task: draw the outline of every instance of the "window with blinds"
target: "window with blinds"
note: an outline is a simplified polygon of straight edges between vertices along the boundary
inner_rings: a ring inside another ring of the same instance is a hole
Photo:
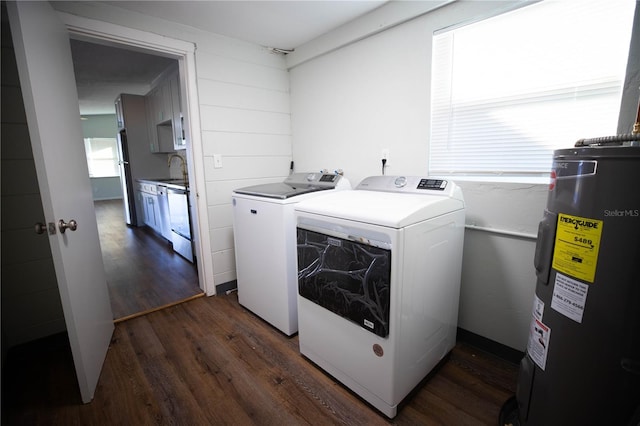
[[[431,175],[482,177],[496,177],[516,181],[523,177],[548,177],[554,149],[571,147],[580,138],[615,135],[632,26],[635,0],[547,0],[461,27],[439,32],[433,36],[431,128],[429,171]]]

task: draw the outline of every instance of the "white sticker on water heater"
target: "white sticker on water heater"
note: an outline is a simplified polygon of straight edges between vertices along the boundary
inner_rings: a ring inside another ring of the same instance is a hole
[[[559,273],[556,276],[551,304],[552,309],[581,324],[589,286],[586,284]]]
[[[532,319],[527,348],[527,353],[536,364],[543,370],[545,369],[550,338],[551,329],[539,320],[534,317]]]
[[[544,313],[544,302],[536,295],[534,295],[534,299],[532,313],[534,318],[540,321],[542,321],[542,320]]]

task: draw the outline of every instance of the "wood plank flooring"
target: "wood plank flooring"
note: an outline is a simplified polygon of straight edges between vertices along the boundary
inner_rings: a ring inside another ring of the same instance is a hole
[[[198,284],[198,277],[196,267],[173,251],[170,243],[146,227],[129,227],[125,222],[122,200],[94,201],[100,241],[114,319],[120,319],[146,312],[202,294]]]
[[[235,294],[197,299],[117,324],[93,401],[85,406],[80,403],[68,346],[54,341],[45,342],[45,347],[16,348],[9,353],[5,370],[3,424],[16,425],[182,424],[187,425],[323,425],[336,424],[361,425],[496,425],[501,405],[515,392],[517,366],[461,343],[457,345],[448,358],[406,401],[395,419],[389,420],[299,354],[297,335],[290,339],[239,305]]]

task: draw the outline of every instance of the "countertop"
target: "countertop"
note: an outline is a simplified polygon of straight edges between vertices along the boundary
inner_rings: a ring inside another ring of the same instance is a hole
[[[188,182],[181,179],[169,178],[147,178],[143,179],[137,179],[137,181],[142,182],[151,183],[151,184],[167,186],[168,188],[172,188],[186,190],[188,189]]]

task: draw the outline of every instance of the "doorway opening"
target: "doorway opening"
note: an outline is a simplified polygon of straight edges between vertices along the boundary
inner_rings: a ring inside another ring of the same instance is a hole
[[[124,320],[205,295],[201,289],[196,262],[188,261],[173,250],[171,239],[146,225],[142,218],[133,224],[125,215],[130,203],[124,201],[141,196],[136,190],[137,182],[125,179],[119,172],[112,176],[90,176],[103,260],[113,315],[116,322]],[[178,60],[120,47],[73,39],[70,40],[84,136],[88,138],[115,138],[119,130],[115,101],[122,93],[133,95],[144,101],[159,80],[170,69],[178,69]],[[138,164],[144,162],[144,176],[138,176],[146,179],[167,178],[182,171],[173,169],[171,157],[176,155],[176,151],[150,153],[148,135],[144,132],[136,137],[129,135],[128,145],[144,146],[145,158],[138,158]],[[146,122],[135,125],[152,130],[152,126]],[[141,120],[150,119],[144,114],[137,114]],[[178,153],[186,162],[187,155]],[[134,168],[133,153],[130,162]]]

